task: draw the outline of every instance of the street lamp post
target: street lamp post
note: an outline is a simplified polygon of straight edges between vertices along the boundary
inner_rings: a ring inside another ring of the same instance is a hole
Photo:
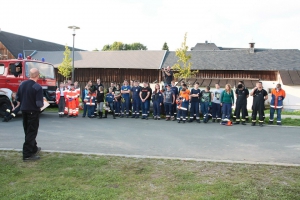
[[[68,28],[73,30],[73,35],[72,33],[73,37],[73,50],[72,55],[73,53],[72,60],[72,83],[74,83],[74,49],[75,35],[76,35],[75,32],[76,29],[80,29],[80,27],[74,26],[69,26]]]

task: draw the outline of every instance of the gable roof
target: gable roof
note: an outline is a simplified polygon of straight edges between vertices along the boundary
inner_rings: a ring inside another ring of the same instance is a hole
[[[210,43],[204,42],[206,43],[197,43],[194,48],[193,46],[191,49],[192,51],[197,50],[219,50],[219,47],[216,46],[215,43]]]
[[[197,70],[260,70],[269,71],[292,70],[300,70],[300,51],[296,49],[275,50],[270,49],[264,50],[251,53],[247,50],[227,50],[205,51],[190,51],[187,53],[191,55],[192,69]],[[167,53],[167,54],[163,63],[162,67],[172,66],[176,63],[178,59],[175,55],[175,51],[171,51]]]
[[[17,58],[19,53],[23,53],[25,57],[33,53],[35,53],[35,51],[64,51],[65,49],[65,45],[49,42],[32,38],[11,33],[3,31],[0,31],[0,41],[11,53],[16,58]],[[79,49],[75,48],[75,51],[85,51],[80,49]],[[68,48],[72,49],[72,46]]]
[[[130,51],[77,51],[73,53],[75,58],[74,63],[75,68],[117,68],[140,69],[160,69],[164,58],[166,53],[166,50],[151,51],[134,50]],[[32,58],[37,59],[45,58],[46,61],[53,64],[56,68],[62,63],[64,55],[63,56],[63,51],[46,52],[42,51],[38,51]],[[72,53],[70,56],[72,57]]]

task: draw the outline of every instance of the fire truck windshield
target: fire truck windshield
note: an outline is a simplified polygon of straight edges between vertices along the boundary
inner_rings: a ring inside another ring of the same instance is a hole
[[[39,69],[40,74],[40,78],[45,78],[54,79],[55,77],[54,67],[51,65],[46,63],[34,62],[27,61],[25,64],[26,75],[29,79],[29,73],[30,69],[35,68]]]

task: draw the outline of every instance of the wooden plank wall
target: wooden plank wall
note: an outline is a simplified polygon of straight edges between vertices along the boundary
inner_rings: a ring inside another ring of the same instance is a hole
[[[77,81],[81,84],[85,84],[90,80],[94,81],[95,83],[98,78],[100,78],[102,83],[105,87],[109,86],[111,82],[122,83],[125,79],[129,81],[129,80],[133,80],[146,81],[151,83],[155,81],[161,82],[159,81],[162,81],[158,78],[160,77],[159,73],[161,73],[160,70],[138,69],[112,69],[92,68],[88,69],[78,68],[80,69],[75,69],[75,81]],[[66,79],[59,74],[58,75],[58,71],[59,70],[55,69],[57,80],[60,82]]]
[[[12,59],[16,59],[15,58],[5,46],[0,42],[0,53],[2,56],[0,56],[0,60]],[[6,55],[8,56],[3,56],[5,55]]]

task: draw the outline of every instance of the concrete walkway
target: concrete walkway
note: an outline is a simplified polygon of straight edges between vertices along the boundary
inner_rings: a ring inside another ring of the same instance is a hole
[[[122,119],[118,118],[114,120],[110,115],[108,119],[70,118],[58,118],[57,114],[51,113],[43,113],[41,116],[39,133],[37,139],[38,145],[44,150],[52,152],[71,152],[90,153],[102,155],[116,155],[138,157],[171,158],[228,162],[251,163],[258,163],[300,166],[300,127],[271,126],[257,127],[238,125],[229,127],[220,125],[216,123],[200,124],[195,123],[178,124],[177,122],[155,121],[151,119],[146,120],[126,118]],[[22,119],[19,117],[8,123],[1,122],[0,135],[0,149],[21,149],[24,139],[24,134],[22,128]]]

